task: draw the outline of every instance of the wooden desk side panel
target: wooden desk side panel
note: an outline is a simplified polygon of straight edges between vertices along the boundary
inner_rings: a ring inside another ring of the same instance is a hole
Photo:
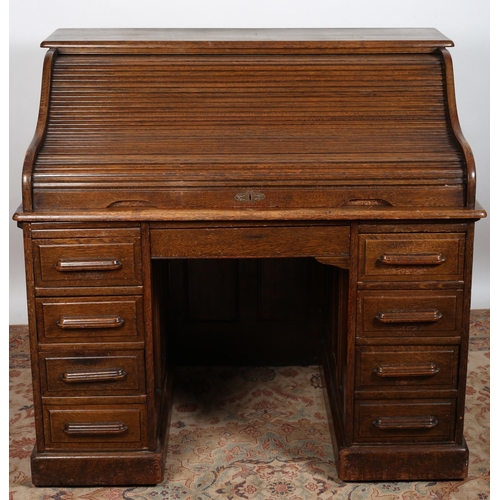
[[[455,136],[463,151],[466,167],[466,191],[465,206],[469,208],[474,208],[476,201],[476,172],[474,156],[470,147],[462,132],[459,122],[456,102],[452,59],[448,50],[441,48],[440,51],[443,56],[445,77],[448,112],[451,122],[451,127]]]
[[[57,49],[50,49],[46,54],[44,60],[42,74],[42,83],[38,118],[34,135],[26,153],[23,166],[22,181],[22,190],[23,210],[29,211],[34,209],[32,196],[33,182],[33,165],[46,133],[49,112],[50,100],[50,93],[52,78],[52,71],[54,62],[57,56]]]
[[[35,301],[35,277],[32,250],[31,228],[31,223],[22,224],[24,244],[26,280],[28,311],[30,358],[32,381],[35,422],[35,429],[37,445],[41,452],[45,451],[45,446],[42,405],[41,401],[40,366],[38,352],[38,342],[37,319]]]

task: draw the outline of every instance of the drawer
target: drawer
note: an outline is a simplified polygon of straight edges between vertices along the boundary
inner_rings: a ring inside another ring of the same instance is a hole
[[[403,337],[408,336],[461,336],[463,292],[458,291],[410,290],[401,290],[399,291],[358,291],[358,336],[378,337],[391,336]]]
[[[460,233],[440,234],[407,233],[403,234],[360,234],[360,256],[359,277],[360,281],[399,281],[432,280],[463,280],[464,270],[465,235]]]
[[[42,396],[77,396],[136,395],[145,394],[144,351],[117,351],[100,354],[85,355],[62,355],[54,353],[40,353],[40,362],[42,373],[41,380]]]
[[[110,238],[41,239],[33,239],[33,248],[35,275],[35,282],[37,287],[61,287],[131,285],[140,285],[142,281],[140,238],[139,236],[125,240]]]
[[[142,296],[119,296],[117,297],[101,297],[37,298],[35,302],[39,342],[43,344],[56,343],[90,343],[143,341],[143,335]]]
[[[69,450],[78,449],[100,450],[100,451],[126,448],[133,449],[146,449],[146,430],[147,422],[146,405],[134,405],[96,406],[44,406],[44,427],[46,443],[46,449],[65,449]]]
[[[412,400],[395,402],[379,401],[358,401],[355,405],[355,419],[354,442],[359,443],[371,443],[378,442],[386,444],[393,442],[402,443],[425,442],[454,442],[455,420],[455,400],[441,401],[418,401]]]
[[[394,388],[453,389],[457,389],[457,383],[459,352],[459,346],[357,346],[356,351],[356,389],[365,390],[383,388],[387,389]]]
[[[201,229],[151,229],[151,251],[152,257],[175,257],[179,258],[188,257],[226,257],[235,258],[251,256],[252,258],[269,257],[334,256],[347,257],[349,253],[349,242],[350,230],[349,226],[298,226],[294,227],[256,227]]]

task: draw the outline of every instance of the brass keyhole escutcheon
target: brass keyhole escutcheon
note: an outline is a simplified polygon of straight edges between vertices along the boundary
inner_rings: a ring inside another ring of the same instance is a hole
[[[251,191],[247,191],[249,192],[239,193],[234,196],[234,199],[239,202],[252,202],[261,201],[265,199],[265,194],[259,192]]]

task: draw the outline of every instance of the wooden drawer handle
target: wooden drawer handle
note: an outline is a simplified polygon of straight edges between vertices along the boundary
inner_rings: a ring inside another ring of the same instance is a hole
[[[388,364],[378,365],[373,371],[377,376],[385,378],[408,377],[424,377],[436,375],[441,369],[434,363],[416,363],[414,364]]]
[[[57,326],[62,329],[96,329],[117,328],[123,325],[125,321],[118,315],[112,315],[108,316],[91,317],[81,316],[60,317],[56,322]]]
[[[373,425],[380,429],[387,430],[412,429],[429,429],[435,427],[438,423],[437,417],[428,415],[426,416],[405,416],[383,417],[378,417],[373,421]]]
[[[266,237],[266,235],[264,234],[254,234],[256,235],[248,234],[244,234],[243,237],[245,239],[262,239]]]
[[[89,422],[87,423],[66,423],[63,427],[63,432],[69,435],[114,435],[126,433],[128,429],[126,424],[122,422],[106,422],[102,423],[96,422]]]
[[[393,206],[391,203],[383,199],[352,199],[342,204],[342,206],[352,206],[356,207],[363,206],[369,207],[376,206]]]
[[[58,271],[63,272],[72,272],[95,271],[110,271],[117,270],[122,268],[122,264],[120,260],[113,258],[108,259],[90,260],[72,260],[60,259],[54,264],[54,268]]]
[[[437,310],[425,310],[421,311],[382,311],[377,314],[376,318],[379,322],[387,324],[396,323],[401,323],[436,322],[442,318],[442,313]]]
[[[445,262],[446,258],[440,253],[430,253],[408,254],[386,253],[378,257],[378,261],[387,265],[399,265],[403,266],[412,265],[428,266],[439,265]]]
[[[74,383],[82,383],[105,382],[111,382],[121,380],[127,376],[127,372],[121,368],[107,368],[109,369],[96,370],[65,372],[60,377],[63,382],[71,384]]]

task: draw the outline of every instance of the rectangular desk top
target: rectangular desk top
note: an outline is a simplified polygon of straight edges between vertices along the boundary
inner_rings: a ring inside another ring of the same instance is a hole
[[[437,30],[432,28],[387,28],[383,29],[365,28],[287,29],[58,29],[42,42],[41,46],[47,48],[57,48],[66,51],[122,50],[125,48],[139,50],[160,50],[170,52],[185,52],[190,49],[210,48],[214,51],[220,50],[227,51],[242,49],[267,49],[271,50],[290,49],[312,50],[322,52],[328,52],[332,50],[346,50],[363,52],[394,51],[428,52],[438,47],[452,47],[453,42]]]

